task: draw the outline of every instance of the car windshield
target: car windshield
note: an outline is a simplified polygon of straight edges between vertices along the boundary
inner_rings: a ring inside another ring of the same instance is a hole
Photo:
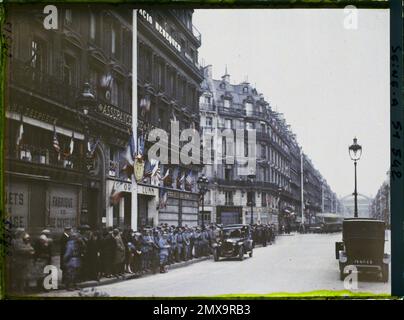
[[[223,232],[223,238],[238,238],[242,237],[243,233],[244,232],[240,229],[224,229]]]

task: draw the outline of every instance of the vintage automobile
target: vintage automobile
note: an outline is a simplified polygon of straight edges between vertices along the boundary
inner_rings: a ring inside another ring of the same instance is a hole
[[[343,220],[342,232],[343,242],[336,242],[335,251],[336,257],[339,261],[340,275],[340,279],[344,280],[348,270],[344,270],[346,266],[354,266],[359,274],[364,273],[372,273],[380,277],[383,282],[387,282],[389,278],[389,271],[390,255],[384,252],[385,244],[385,225],[384,221],[364,218],[352,218]]]
[[[253,255],[253,241],[251,237],[251,233],[250,226],[241,224],[236,224],[232,225],[227,225],[220,228],[218,241],[213,244],[213,252],[214,260],[218,262],[221,257],[230,258],[237,257],[240,261],[244,259],[244,255],[248,253],[251,258]]]

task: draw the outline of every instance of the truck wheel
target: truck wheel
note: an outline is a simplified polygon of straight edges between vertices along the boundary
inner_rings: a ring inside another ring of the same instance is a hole
[[[243,261],[244,257],[244,248],[242,247],[240,247],[239,251],[239,255],[238,257],[240,261]]]
[[[388,282],[389,278],[389,265],[387,264],[383,264],[382,269],[382,280],[384,283]]]

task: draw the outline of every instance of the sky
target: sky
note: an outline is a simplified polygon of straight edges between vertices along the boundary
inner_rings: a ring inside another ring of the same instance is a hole
[[[202,43],[199,53],[199,60],[204,65],[213,65],[213,78],[220,79],[227,68],[232,84],[247,80],[261,92],[277,112],[283,113],[299,143],[334,191],[341,197],[352,193],[354,188],[354,166],[347,150],[356,135],[364,150],[358,165],[358,192],[373,197],[387,176],[390,162],[389,107],[389,11],[381,9],[358,9],[356,28],[346,29],[344,23],[354,22],[343,9],[201,9],[194,12],[193,23],[202,35]]]

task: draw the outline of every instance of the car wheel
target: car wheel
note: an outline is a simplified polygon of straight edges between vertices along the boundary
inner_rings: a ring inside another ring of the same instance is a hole
[[[241,246],[239,249],[239,255],[238,257],[241,262],[244,258],[244,248]]]
[[[389,278],[389,265],[387,264],[383,264],[382,269],[382,280],[384,283],[388,282]]]

